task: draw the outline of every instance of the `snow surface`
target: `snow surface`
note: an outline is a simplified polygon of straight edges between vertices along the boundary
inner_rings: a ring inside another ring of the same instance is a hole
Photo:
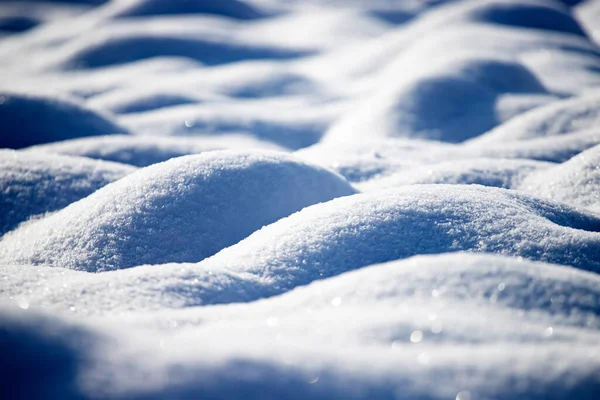
[[[600,145],[583,152],[563,163],[547,170],[533,173],[520,183],[522,190],[533,193],[572,205],[588,209],[595,212],[600,212]]]
[[[385,399],[406,400],[599,399],[600,375],[600,0],[0,0],[0,399]]]
[[[83,157],[75,157],[50,154],[41,154],[22,152],[11,150],[0,150],[0,191],[2,195],[0,199],[0,235],[14,228],[20,223],[34,216],[62,209],[68,205],[89,195],[98,189],[135,171],[135,167],[109,162],[98,161]]]
[[[0,243],[0,262],[56,266],[93,272],[134,267],[140,264],[199,261],[237,242],[263,226],[278,220],[309,205],[352,194],[356,191],[341,177],[329,171],[303,163],[283,153],[238,151],[228,150],[181,157],[145,168],[100,190],[49,217],[24,226],[6,235]]]
[[[30,147],[29,150],[42,152],[78,156],[122,163],[142,167],[147,166],[181,156],[215,150],[221,150],[233,148],[248,149],[254,148],[258,149],[285,150],[271,142],[258,140],[243,134],[231,134],[218,136],[188,137],[158,137],[154,136],[146,137],[127,135],[112,135],[68,140]]]

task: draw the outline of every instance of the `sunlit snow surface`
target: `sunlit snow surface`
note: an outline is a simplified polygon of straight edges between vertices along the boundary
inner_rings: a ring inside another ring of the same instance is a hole
[[[0,399],[242,399],[597,400],[600,396],[600,7],[600,0],[0,0]]]

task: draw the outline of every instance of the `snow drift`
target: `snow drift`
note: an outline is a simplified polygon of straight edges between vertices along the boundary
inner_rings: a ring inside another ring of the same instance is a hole
[[[82,157],[75,157],[56,155],[31,153],[7,150],[0,150],[0,211],[0,236],[31,217],[49,212],[60,210],[70,204],[89,195],[98,189],[135,171],[133,167],[121,164],[92,160]]]
[[[0,261],[6,263],[20,263],[45,264],[92,272],[133,267],[139,264],[172,262],[199,261],[242,239],[263,226],[312,204],[355,193],[354,189],[341,177],[329,171],[303,163],[282,153],[270,152],[258,152],[222,151],[178,158],[143,169],[97,191],[86,198],[51,216],[23,227],[8,235],[0,243]]]
[[[74,138],[79,137],[119,133],[127,133],[127,130],[117,125],[108,118],[68,100],[45,96],[2,91],[0,91],[0,117],[3,122],[2,127],[3,133],[0,138],[0,148],[12,148],[16,149],[38,144]]]

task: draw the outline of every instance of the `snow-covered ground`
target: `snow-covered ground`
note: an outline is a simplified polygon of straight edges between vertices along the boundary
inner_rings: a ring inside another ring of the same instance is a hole
[[[600,0],[0,0],[0,399],[194,399],[597,400],[600,394]]]

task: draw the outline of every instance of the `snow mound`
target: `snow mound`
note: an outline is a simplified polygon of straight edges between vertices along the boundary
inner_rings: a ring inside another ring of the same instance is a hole
[[[419,256],[366,267],[295,289],[282,295],[257,304],[256,308],[262,311],[284,315],[302,311],[307,308],[317,311],[325,311],[332,308],[331,300],[337,297],[341,299],[340,306],[356,307],[387,303],[396,305],[414,301],[432,305],[432,299],[437,297],[440,303],[464,302],[478,305],[519,310],[530,312],[537,311],[546,312],[560,318],[564,324],[590,327],[600,325],[600,277],[596,274],[577,270],[573,268],[495,255],[464,253],[448,253],[439,255]],[[183,310],[170,315],[185,317],[189,310]],[[188,314],[194,314],[193,308]]]
[[[530,160],[481,158],[462,160],[455,160],[410,168],[380,179],[374,179],[364,184],[357,185],[361,190],[367,191],[413,184],[473,184],[510,189],[517,188],[522,181],[530,174],[539,170],[545,171],[555,164]]]
[[[511,0],[473,1],[470,2],[477,5],[465,15],[469,22],[498,24],[512,27],[545,30],[573,34],[581,36],[586,36],[582,28],[569,12],[567,8],[554,2],[542,0]]]
[[[600,213],[600,146],[596,146],[581,153],[569,160],[555,167],[533,173],[522,182],[518,189],[557,201],[584,208],[595,212]]]
[[[161,15],[184,14],[209,14],[243,20],[255,19],[260,17],[261,13],[245,2],[236,0],[221,0],[217,1],[211,0],[119,0],[111,2],[105,12],[112,17],[144,17]]]
[[[102,135],[117,133],[127,133],[127,130],[112,122],[109,118],[69,100],[37,95],[0,91],[0,119],[2,123],[3,133],[0,137],[0,148],[21,148],[33,145],[80,137]]]
[[[0,0],[0,399],[209,399],[598,400],[600,385],[600,179],[597,172],[600,154],[600,100],[599,1],[543,0]]]
[[[78,157],[31,153],[8,150],[0,150],[0,215],[0,236],[14,228],[20,223],[34,216],[48,212],[59,210],[76,201],[89,195],[98,189],[135,171],[136,167]]]
[[[203,268],[218,270],[223,268],[243,274],[255,274],[281,291],[371,264],[409,257],[414,255],[461,251],[496,253],[573,266],[586,270],[600,271],[600,219],[557,203],[552,203],[514,191],[471,185],[416,185],[402,187],[397,189],[350,196],[307,208],[260,230],[234,246],[225,249],[200,264]]]
[[[283,153],[267,152],[217,151],[181,157],[145,168],[101,189],[84,199],[47,218],[22,227],[5,236],[0,243],[0,262],[23,264],[43,264],[93,272],[133,267],[133,265],[199,261],[237,242],[263,226],[312,204],[355,193],[354,189],[341,177],[324,169],[308,165]]]
[[[500,123],[497,104],[504,95],[509,94],[513,97],[520,95],[545,95],[546,91],[534,75],[524,66],[516,62],[497,59],[461,56],[443,60],[438,60],[433,64],[422,66],[416,71],[398,79],[380,84],[381,89],[370,98],[336,122],[325,135],[324,140],[337,142],[384,137],[407,137],[437,140],[448,142],[461,142],[484,133]],[[403,63],[399,63],[397,73],[402,73]]]
[[[200,153],[213,150],[234,149],[257,149],[284,150],[271,142],[261,141],[250,136],[240,134],[197,137],[166,137],[144,136],[114,135],[77,139],[36,146],[27,149],[27,150],[78,156],[117,162],[143,167],[181,156]]]
[[[0,348],[3,354],[3,360],[0,364],[0,372],[3,382],[0,391],[1,398],[25,398],[34,399],[53,398],[74,399],[81,395],[76,380],[86,362],[93,357],[91,350],[97,346],[100,336],[89,328],[68,323],[54,316],[36,314],[22,315],[11,309],[0,309]],[[33,376],[37,384],[30,384]]]
[[[567,134],[578,131],[596,128],[600,120],[600,93],[594,93],[588,95],[561,100],[529,111],[512,119],[479,137],[473,139],[471,143],[482,145],[537,138],[543,138]]]
[[[153,399],[179,395],[184,399],[200,392],[208,398],[239,398],[240,389],[251,399],[288,397],[291,386],[294,398],[330,399],[335,398],[367,399],[378,398],[425,398],[434,400],[470,396],[481,398],[506,398],[553,399],[575,398],[593,400],[599,384],[597,346],[600,305],[599,276],[565,267],[488,255],[449,254],[419,257],[366,268],[306,286],[280,296],[258,302],[214,307],[201,307],[142,314],[74,322],[59,315],[44,315],[32,310],[22,314],[5,308],[0,313],[0,349],[8,362],[1,364],[7,384],[0,388],[9,397],[31,397],[42,393],[61,398],[83,398],[92,397]],[[121,292],[104,285],[105,298],[114,293],[119,300]],[[30,384],[32,370],[44,377]],[[88,275],[99,279],[107,274]],[[88,294],[81,291],[83,303]],[[123,274],[133,270],[109,272]]]

